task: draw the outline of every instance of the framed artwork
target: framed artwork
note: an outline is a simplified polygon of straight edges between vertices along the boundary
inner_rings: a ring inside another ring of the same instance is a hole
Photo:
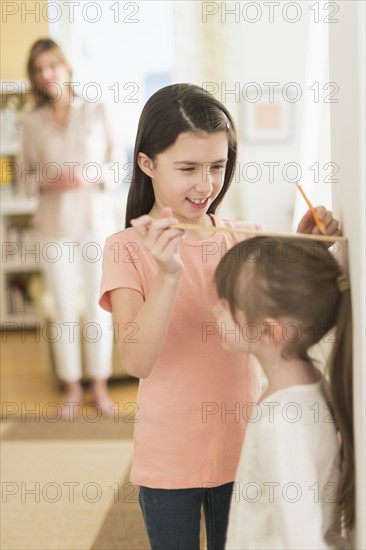
[[[281,93],[275,93],[270,101],[268,95],[264,89],[259,100],[255,102],[246,101],[242,110],[241,123],[241,136],[245,142],[256,144],[273,143],[285,143],[292,139],[294,131],[294,117],[295,103],[285,100]]]

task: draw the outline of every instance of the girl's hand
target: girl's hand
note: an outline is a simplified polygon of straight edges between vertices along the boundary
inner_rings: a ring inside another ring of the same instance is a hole
[[[148,215],[142,216],[134,220],[131,220],[131,224],[144,239],[144,243],[145,247],[158,264],[161,272],[170,275],[180,275],[183,269],[183,263],[180,257],[179,250],[179,245],[184,235],[184,231],[177,229],[171,229],[171,226],[179,222],[178,220],[172,217],[172,210],[169,208],[164,208],[162,214],[163,218],[155,219]]]
[[[315,208],[318,219],[323,222],[325,227],[326,235],[343,235],[340,229],[338,220],[333,218],[332,212],[328,211],[322,206],[315,207]],[[312,214],[311,210],[308,210],[301,220],[298,226],[297,231],[299,233],[305,233],[317,235],[322,234],[315,221]],[[323,243],[327,246],[331,246],[333,244],[330,239],[330,243]]]

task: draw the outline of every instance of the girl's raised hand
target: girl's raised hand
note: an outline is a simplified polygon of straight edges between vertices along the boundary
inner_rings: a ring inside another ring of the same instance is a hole
[[[343,235],[339,227],[339,222],[333,216],[332,211],[327,211],[325,207],[319,206],[315,208],[316,214],[318,219],[324,223],[326,235],[332,236],[333,235]],[[308,210],[301,220],[298,226],[297,231],[299,233],[303,233],[314,234],[318,235],[322,233],[321,232],[315,221],[311,210]],[[332,245],[331,238],[329,243],[324,243],[326,247]]]
[[[162,218],[156,219],[148,215],[144,215],[136,219],[131,220],[131,224],[144,239],[144,243],[145,247],[158,264],[161,271],[166,274],[175,275],[180,275],[183,269],[183,263],[180,257],[179,250],[179,245],[184,235],[184,231],[177,229],[172,229],[171,226],[178,223],[177,219],[172,217],[172,210],[169,208],[164,208],[162,212]]]

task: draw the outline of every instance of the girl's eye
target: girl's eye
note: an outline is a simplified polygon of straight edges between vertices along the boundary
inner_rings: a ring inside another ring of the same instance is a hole
[[[220,164],[216,164],[218,165],[214,165],[210,167],[210,171],[211,173],[215,173],[219,171],[224,168],[224,165]]]
[[[216,164],[218,165],[213,165],[207,168],[207,173],[216,173],[225,168],[226,167],[222,164]],[[187,173],[192,172],[194,172],[196,168],[194,167],[189,167],[185,168],[181,168],[180,170]],[[206,172],[206,167],[204,169]]]

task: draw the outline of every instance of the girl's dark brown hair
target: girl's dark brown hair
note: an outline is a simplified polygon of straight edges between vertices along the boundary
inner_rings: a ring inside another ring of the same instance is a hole
[[[210,206],[208,213],[214,213],[224,197],[230,185],[234,172],[236,157],[237,141],[234,123],[228,110],[212,95],[199,86],[181,83],[165,87],[156,92],[146,103],[140,117],[135,144],[134,155],[134,165],[131,185],[128,196],[126,211],[126,227],[131,227],[130,220],[148,213],[152,208],[155,201],[151,178],[142,171],[138,165],[137,159],[140,152],[144,153],[153,160],[159,154],[175,143],[179,135],[184,132],[203,133],[209,133],[226,132],[228,137],[228,159],[223,186],[218,196]]]
[[[39,107],[51,101],[45,92],[36,82],[36,75],[35,66],[37,57],[44,52],[51,52],[55,54],[59,61],[61,63],[65,65],[70,75],[70,82],[72,75],[72,71],[71,67],[67,61],[63,52],[56,42],[49,38],[43,38],[36,41],[31,48],[28,58],[27,65],[27,71],[28,77],[31,87],[35,94],[35,106]]]
[[[309,360],[308,351],[310,347],[320,341],[332,328],[336,328],[336,336],[328,366],[331,396],[342,441],[341,464],[341,476],[338,491],[338,498],[345,527],[354,526],[355,516],[354,441],[353,428],[352,353],[352,332],[351,297],[347,283],[340,286],[342,271],[334,256],[318,242],[300,239],[257,237],[237,244],[222,258],[216,271],[215,280],[218,292],[220,298],[227,301],[234,318],[238,310],[243,311],[248,321],[262,323],[265,317],[289,317],[296,321],[301,330],[301,336],[295,344],[288,344],[284,351],[285,356],[295,356],[304,360]]]

